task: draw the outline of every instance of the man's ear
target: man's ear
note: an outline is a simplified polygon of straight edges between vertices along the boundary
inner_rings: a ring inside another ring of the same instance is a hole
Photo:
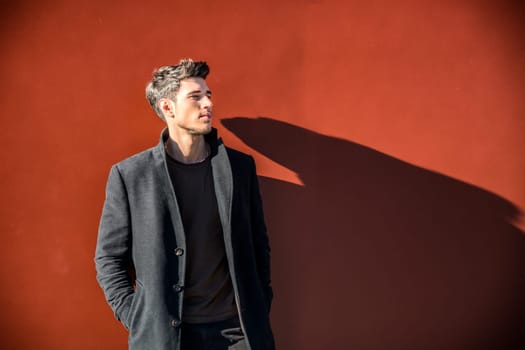
[[[175,114],[173,102],[170,100],[166,98],[162,98],[158,101],[158,105],[165,118],[173,118]]]

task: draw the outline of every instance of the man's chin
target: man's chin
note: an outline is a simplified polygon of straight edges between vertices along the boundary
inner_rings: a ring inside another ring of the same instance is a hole
[[[204,135],[202,136],[209,134],[212,130],[211,123],[210,126],[205,128],[198,128],[188,129],[189,132],[194,135]]]
[[[203,135],[209,134],[212,130],[211,122],[209,126],[203,133]]]

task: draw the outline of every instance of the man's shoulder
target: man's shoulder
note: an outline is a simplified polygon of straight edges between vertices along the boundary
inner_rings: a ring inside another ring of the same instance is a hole
[[[253,162],[253,157],[250,155],[233,148],[226,146],[225,147],[231,162],[233,159],[234,161],[249,162]]]
[[[227,152],[232,173],[235,177],[239,177],[247,179],[256,174],[256,167],[254,158],[251,155],[229,147],[225,147]]]
[[[152,147],[134,154],[127,157],[114,164],[120,171],[125,172],[131,171],[139,169],[146,167],[151,167],[152,162],[156,159],[155,155],[157,146]]]

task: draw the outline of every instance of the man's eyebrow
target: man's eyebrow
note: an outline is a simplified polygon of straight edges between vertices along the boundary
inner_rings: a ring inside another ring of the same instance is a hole
[[[194,94],[197,94],[195,93],[199,94],[203,91],[200,90],[194,90],[189,92],[188,91],[187,96]],[[212,94],[211,90],[206,90],[206,94],[210,95]]]

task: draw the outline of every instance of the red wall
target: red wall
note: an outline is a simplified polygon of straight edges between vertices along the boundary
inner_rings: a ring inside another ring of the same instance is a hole
[[[208,82],[214,93],[216,126],[228,144],[254,154],[258,163],[272,247],[275,302],[271,316],[279,349],[521,349],[525,344],[524,222],[517,219],[525,207],[525,75],[524,6],[517,1],[235,1],[151,1],[22,1],[0,4],[0,54],[2,125],[0,132],[2,210],[0,216],[1,246],[0,331],[5,349],[126,349],[126,332],[114,319],[96,283],[93,257],[106,177],[112,163],[156,143],[163,124],[148,107],[143,90],[154,67],[175,63],[184,56],[207,60],[212,67]]]

